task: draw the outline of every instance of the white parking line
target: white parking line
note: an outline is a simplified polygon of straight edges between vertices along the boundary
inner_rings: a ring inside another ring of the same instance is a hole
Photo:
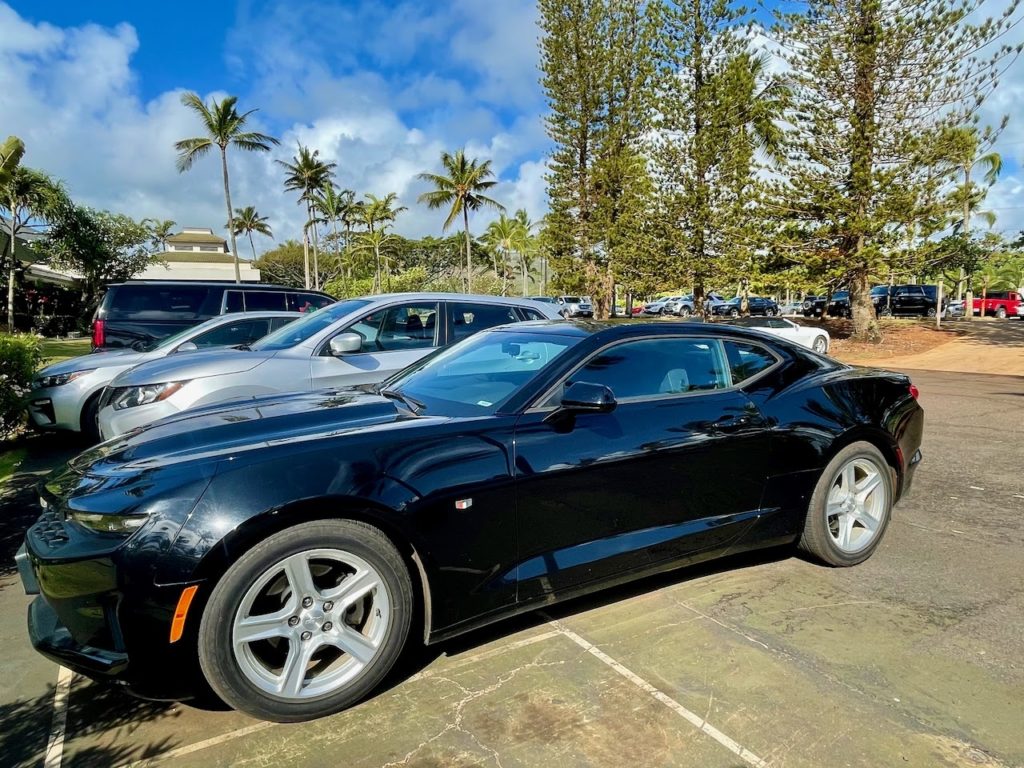
[[[60,768],[66,729],[69,690],[74,674],[70,669],[60,666],[54,696],[53,710],[49,737],[42,768]]]
[[[276,723],[268,722],[260,722],[252,725],[198,742],[161,753],[153,757],[127,764],[121,768],[139,768],[169,761],[207,748],[261,731],[276,725]]]
[[[709,736],[751,766],[758,768],[767,768],[768,763],[711,724],[705,719],[697,715],[607,654],[581,636],[574,632],[557,620],[549,619],[549,623],[569,639],[642,690],[686,720],[699,730]]]

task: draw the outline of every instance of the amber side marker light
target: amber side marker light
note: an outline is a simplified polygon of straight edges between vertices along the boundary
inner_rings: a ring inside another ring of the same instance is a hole
[[[170,630],[169,643],[175,643],[182,637],[187,613],[193,599],[198,589],[198,585],[192,585],[184,589],[179,598],[175,611]]]

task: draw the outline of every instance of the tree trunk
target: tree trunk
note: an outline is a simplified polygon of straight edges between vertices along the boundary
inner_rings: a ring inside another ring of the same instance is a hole
[[[969,164],[964,166],[964,196],[961,232],[965,240],[969,240],[970,234],[970,204],[969,195],[971,166]],[[966,274],[966,290],[964,300],[964,319],[967,321],[973,321],[973,308],[972,275]],[[984,311],[984,303],[982,303],[981,309],[982,315]]]
[[[308,222],[311,216],[309,203],[307,200],[307,221],[304,225],[303,230],[303,244],[304,266],[304,286],[307,290],[311,287],[310,278],[309,239],[309,231]]]
[[[240,277],[240,267],[236,241],[233,212],[230,192],[228,168],[226,157],[226,147],[221,147],[222,161],[222,171],[225,196],[228,214],[228,222],[229,234],[233,259],[235,278],[236,284],[241,282]]]
[[[374,248],[376,267],[375,265],[374,292],[379,293],[381,289],[381,262],[379,246],[375,245]]]
[[[10,238],[9,247],[10,255],[8,267],[7,324],[9,333],[14,333],[14,277],[16,265],[16,257],[15,240],[17,228],[16,221],[16,213],[17,207],[13,198],[10,203],[11,216],[9,238]]]
[[[314,288],[320,291],[320,276],[318,262],[318,230],[316,222],[311,220],[313,234],[312,243],[313,265]]]
[[[466,277],[465,281],[466,289],[466,293],[471,293],[472,289],[472,273],[471,250],[471,244],[469,227],[468,222],[468,210],[463,203],[463,209],[464,227],[466,243]]]
[[[522,296],[526,297],[528,293],[528,263],[526,253],[520,254],[523,271],[523,283]]]
[[[249,238],[253,256],[253,261],[255,262],[257,258],[255,250],[254,243],[251,229],[248,234],[248,240]]]

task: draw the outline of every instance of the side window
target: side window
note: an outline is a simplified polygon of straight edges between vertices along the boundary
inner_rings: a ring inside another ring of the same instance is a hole
[[[513,307],[499,304],[449,303],[448,308],[450,335],[450,342],[454,342],[467,337],[480,330],[504,324],[517,322],[520,320]]]
[[[222,325],[192,339],[199,349],[222,346],[232,346],[252,343],[268,333],[268,319],[250,319]]]
[[[525,320],[531,321],[536,320],[542,320],[546,319],[544,315],[537,310],[526,308],[519,308],[519,311]]]
[[[904,297],[909,295],[911,289],[904,287],[895,289],[894,296],[899,297]]]
[[[776,363],[776,358],[766,349],[758,345],[735,341],[724,342],[733,384],[738,384],[754,376],[770,367]]]
[[[335,302],[328,297],[317,294],[307,293],[289,293],[287,296],[287,307],[288,311],[310,312],[328,306]]]
[[[409,349],[428,348],[436,345],[437,325],[437,303],[418,303],[377,310],[348,327],[345,331],[359,334],[363,339],[361,352],[399,351]]]
[[[767,323],[767,327],[779,329],[787,329],[791,326],[784,320],[776,318],[769,318]]]
[[[298,318],[290,317],[277,317],[275,318],[271,318],[270,323],[270,331],[275,331],[284,326],[292,322]]]
[[[245,291],[245,305],[246,311],[269,311],[284,310],[285,306],[285,294],[282,292],[270,291]]]
[[[245,312],[245,307],[243,293],[239,291],[230,290],[225,292],[224,309],[224,313]]]
[[[582,381],[604,385],[610,388],[618,400],[634,398],[707,391],[728,387],[728,377],[721,347],[717,340],[666,338],[636,340],[616,345],[599,352],[571,376],[567,383]]]

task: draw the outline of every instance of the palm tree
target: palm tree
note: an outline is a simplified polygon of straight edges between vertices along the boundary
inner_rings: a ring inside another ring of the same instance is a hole
[[[240,283],[240,272],[230,192],[227,152],[229,145],[244,151],[269,152],[272,145],[280,144],[277,138],[261,133],[245,130],[247,120],[256,110],[240,113],[236,109],[237,97],[229,96],[219,101],[213,100],[208,106],[195,92],[187,92],[181,98],[182,104],[198,115],[206,132],[205,136],[184,139],[175,143],[175,148],[179,152],[177,164],[180,173],[189,171],[196,159],[208,153],[215,146],[220,149],[223,181],[228,219],[228,228],[234,262],[235,282]]]
[[[494,261],[495,279],[499,278],[497,258],[498,253],[502,254],[503,262],[507,263],[509,255],[515,248],[518,232],[518,223],[514,218],[510,218],[503,212],[498,219],[490,223],[485,231],[483,239],[495,254]],[[507,295],[507,271],[503,265],[500,276],[502,281],[502,295]]]
[[[21,139],[15,136],[9,136],[0,146],[0,187],[4,187],[8,182],[19,165],[25,151],[25,146]]]
[[[385,258],[384,249],[388,247],[394,239],[394,235],[388,233],[383,229],[378,229],[361,233],[356,237],[353,252],[367,251],[373,254],[375,262],[375,273],[373,287],[373,292],[378,294],[382,289],[382,263]]]
[[[335,249],[335,259],[340,265],[341,259],[341,243],[338,228],[339,221],[343,219],[347,209],[349,195],[354,196],[354,192],[347,190],[339,190],[329,180],[321,189],[314,192],[312,203],[314,211],[321,216],[323,221],[331,226]],[[341,274],[344,276],[344,269]]]
[[[536,225],[530,220],[526,209],[518,209],[515,213],[516,230],[513,247],[520,257],[523,281],[522,294],[525,298],[528,292],[528,283],[530,266],[537,249],[537,239],[533,232]]]
[[[442,227],[445,232],[461,214],[464,226],[466,255],[466,273],[465,284],[467,293],[471,291],[471,239],[469,227],[469,213],[485,206],[504,212],[504,207],[493,199],[482,194],[498,182],[489,179],[494,176],[490,160],[480,161],[466,157],[463,149],[458,149],[454,155],[444,151],[441,156],[441,164],[447,175],[424,173],[419,174],[419,179],[430,183],[436,188],[419,196],[418,201],[427,204],[430,209],[449,207],[449,213]]]
[[[253,255],[253,261],[257,259],[252,235],[255,232],[273,238],[272,230],[267,223],[269,217],[261,217],[253,205],[240,209],[236,209],[233,225],[235,234],[240,235],[244,234],[248,236]]]
[[[167,251],[166,239],[171,235],[176,223],[172,220],[144,219],[141,223],[149,229],[151,238],[151,244],[154,249],[158,248],[162,251]]]
[[[312,229],[314,235],[313,254],[313,272],[315,280],[315,288],[320,289],[316,235],[316,223],[314,215],[313,202],[314,194],[323,188],[333,177],[336,164],[319,159],[319,150],[312,150],[299,144],[296,153],[291,162],[275,161],[289,172],[284,185],[286,190],[300,192],[298,203],[305,203],[307,216],[303,231],[303,239],[305,262],[305,287],[310,288],[309,273],[309,230]]]
[[[407,210],[405,206],[396,206],[397,200],[397,194],[392,192],[380,198],[372,194],[366,194],[362,210],[363,220],[367,227],[369,232],[374,232],[379,225],[384,229],[396,220],[398,214]]]
[[[15,276],[18,262],[16,255],[16,240],[31,220],[45,217],[59,207],[68,204],[64,191],[59,184],[42,172],[10,162],[5,182],[0,188],[0,211],[4,212],[8,220],[9,251],[6,265],[8,274],[7,309],[7,328],[13,332],[14,324],[14,300]]]

